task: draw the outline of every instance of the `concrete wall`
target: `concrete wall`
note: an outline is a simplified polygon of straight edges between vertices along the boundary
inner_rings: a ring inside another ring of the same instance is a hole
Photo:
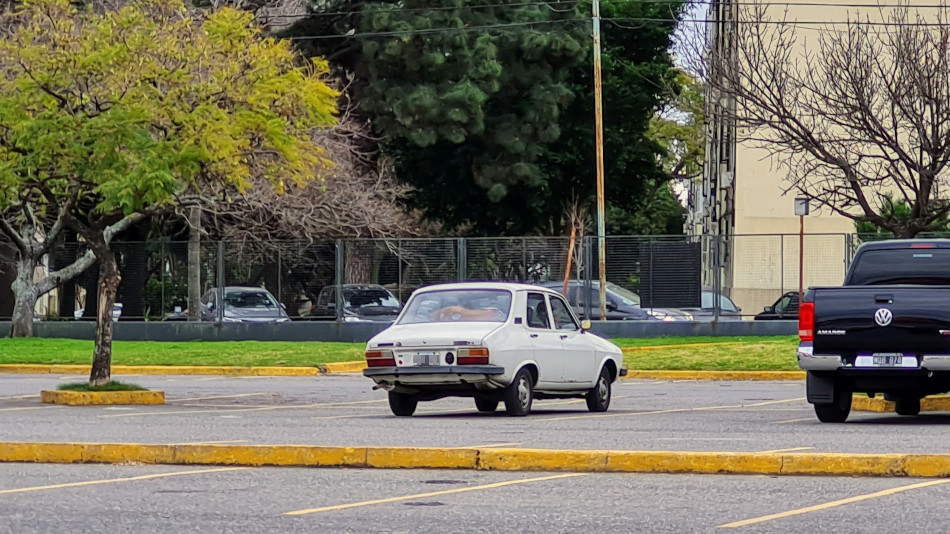
[[[364,342],[389,325],[385,323],[298,322],[275,324],[231,324],[220,326],[210,323],[164,322],[120,322],[116,324],[115,339],[125,341],[319,341]],[[609,338],[629,337],[636,338],[650,338],[666,336],[756,336],[797,334],[797,323],[793,321],[738,321],[678,323],[613,321],[594,321],[592,331],[597,334]],[[95,323],[88,321],[36,322],[34,335],[41,338],[94,339]],[[7,333],[10,328],[10,322],[0,322],[0,332]]]

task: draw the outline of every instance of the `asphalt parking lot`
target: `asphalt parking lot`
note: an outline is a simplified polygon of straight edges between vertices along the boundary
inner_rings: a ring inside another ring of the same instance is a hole
[[[5,441],[280,444],[349,446],[522,447],[528,448],[713,451],[761,452],[774,451],[889,453],[948,453],[950,448],[945,437],[950,421],[950,413],[926,413],[918,417],[854,412],[845,425],[820,424],[805,401],[803,382],[754,382],[624,381],[615,385],[613,404],[607,414],[589,414],[583,400],[537,401],[532,415],[526,418],[509,418],[501,410],[495,414],[478,414],[471,399],[448,399],[422,404],[413,418],[396,418],[390,413],[384,392],[372,390],[372,381],[359,376],[347,375],[306,378],[250,377],[129,376],[122,379],[166,392],[166,406],[66,407],[40,404],[38,391],[80,378],[51,375],[0,375],[0,426]]]
[[[945,532],[950,513],[943,504],[950,496],[950,480],[698,475],[664,475],[557,473],[518,473],[461,471],[203,467],[0,464],[0,532],[330,532],[572,532],[589,531],[609,533],[648,532],[893,532],[903,526],[918,532]]]

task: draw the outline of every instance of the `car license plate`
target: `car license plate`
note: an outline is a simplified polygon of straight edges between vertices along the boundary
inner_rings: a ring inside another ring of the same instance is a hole
[[[439,365],[439,353],[433,352],[421,352],[413,354],[413,360],[412,360],[415,365]]]
[[[917,367],[917,359],[912,356],[908,357],[901,353],[874,353],[857,356],[855,360],[855,367],[896,367],[900,368],[907,367]]]

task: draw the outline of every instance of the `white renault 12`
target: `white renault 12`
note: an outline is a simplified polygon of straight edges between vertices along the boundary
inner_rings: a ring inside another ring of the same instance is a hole
[[[391,410],[396,416],[412,416],[419,402],[454,396],[473,397],[479,412],[494,412],[503,400],[508,415],[523,416],[530,412],[533,399],[564,398],[585,398],[589,411],[602,412],[609,408],[612,382],[626,374],[621,350],[614,344],[589,332],[590,322],[580,323],[563,297],[553,290],[525,284],[479,282],[436,285],[418,290],[412,295],[393,325],[369,340],[365,353],[367,366],[363,373],[388,393]]]

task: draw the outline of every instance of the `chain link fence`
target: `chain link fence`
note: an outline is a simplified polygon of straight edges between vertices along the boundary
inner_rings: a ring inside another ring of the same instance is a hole
[[[572,244],[567,237],[382,239],[254,243],[201,242],[198,258],[199,289],[204,307],[222,287],[262,288],[270,292],[291,320],[344,319],[353,294],[367,291],[398,307],[419,287],[453,281],[513,281],[562,288],[567,281],[571,300],[581,315],[599,318],[599,271],[597,238],[583,235]],[[605,239],[608,304],[613,314],[635,319],[625,307],[662,311],[651,316],[705,320],[751,318],[786,293],[798,291],[801,248],[804,286],[840,284],[857,246],[869,238],[850,234],[806,235],[802,247],[798,235],[679,236],[610,236]],[[176,241],[114,243],[122,275],[118,298],[122,320],[188,320],[189,243]],[[36,311],[45,319],[89,319],[95,317],[97,269],[95,265],[42,299]],[[42,269],[59,270],[87,252],[82,244],[61,245],[50,254]],[[11,264],[0,267],[0,317],[9,317],[12,309]],[[206,321],[215,318],[204,312]]]

